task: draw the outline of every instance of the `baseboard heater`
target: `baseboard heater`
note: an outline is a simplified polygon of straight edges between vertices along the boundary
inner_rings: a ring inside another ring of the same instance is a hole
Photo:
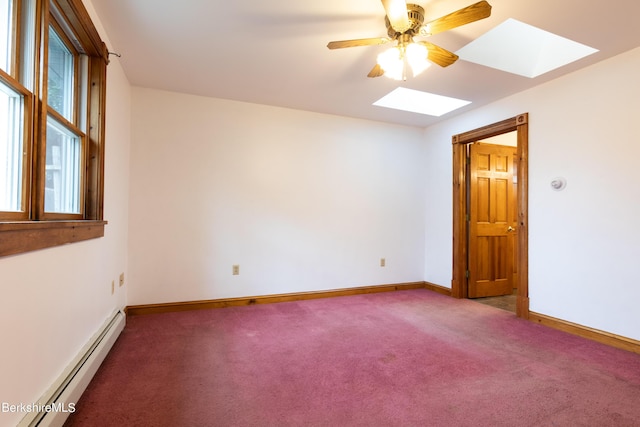
[[[39,412],[31,412],[19,423],[18,427],[33,427],[38,426],[45,427],[53,427],[62,426],[70,414],[69,404],[77,402],[109,352],[125,325],[126,317],[122,311],[117,311],[112,317],[108,319],[100,330],[94,336],[45,395],[38,402],[38,407],[43,409]]]

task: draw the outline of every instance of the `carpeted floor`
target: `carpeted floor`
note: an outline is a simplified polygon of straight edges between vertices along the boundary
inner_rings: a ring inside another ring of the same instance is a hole
[[[71,426],[636,426],[640,425],[640,356],[518,319],[512,313],[466,300],[457,300],[424,289],[283,303],[130,317],[126,328],[65,425]]]

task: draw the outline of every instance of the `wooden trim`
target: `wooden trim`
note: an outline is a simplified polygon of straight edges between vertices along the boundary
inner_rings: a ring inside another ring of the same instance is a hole
[[[349,288],[306,292],[243,297],[208,300],[191,301],[127,306],[124,312],[128,315],[152,314],[207,309],[274,303],[315,299],[332,297],[345,296],[424,288],[427,287],[425,282],[408,282],[410,283],[390,284]]]
[[[0,222],[0,232],[2,236],[0,243],[0,256],[6,256],[71,243],[97,238],[104,236],[104,226],[108,223],[104,221],[91,221],[84,220],[80,221],[34,221]]]
[[[452,136],[453,158],[453,257],[451,296],[458,298],[466,298],[468,294],[466,271],[468,270],[466,204],[467,197],[466,182],[466,145],[473,142],[513,131],[517,131],[518,144],[517,148],[518,166],[518,259],[518,289],[516,309],[518,317],[528,318],[529,314],[528,269],[528,112],[514,117],[470,131]]]
[[[428,282],[424,282],[424,288],[431,291],[447,296],[452,296],[450,287],[448,288],[435,284]]]
[[[479,140],[488,138],[516,130],[518,125],[525,124],[528,119],[527,113],[514,117],[476,129],[453,136],[453,144],[466,144],[475,142]]]
[[[518,255],[518,270],[517,274],[518,286],[516,305],[516,312],[518,316],[527,319],[529,318],[528,262],[528,154],[529,150],[528,145],[528,114],[523,114],[516,117],[517,127],[517,148],[518,166],[517,175],[518,181],[517,185],[518,231],[517,251]]]
[[[105,64],[109,63],[108,51],[98,32],[93,23],[89,14],[81,0],[53,0],[57,8],[62,11],[65,17],[73,29],[81,44],[90,50],[86,53],[90,56],[94,56],[101,57]]]
[[[89,57],[89,75],[90,79],[88,91],[90,105],[86,105],[92,113],[88,115],[89,125],[86,142],[87,156],[86,182],[87,188],[85,206],[85,212],[86,218],[96,220],[103,219],[104,201],[104,172],[105,150],[105,137],[106,121],[104,112],[106,111],[106,91],[107,69],[106,65],[102,58]]]
[[[44,220],[44,204],[46,181],[46,137],[48,90],[48,70],[50,1],[35,2],[38,6],[36,22],[36,44],[37,48],[34,58],[36,67],[34,86],[34,120],[33,127],[34,131],[32,165],[31,211],[30,220]]]
[[[468,289],[466,285],[467,257],[467,232],[466,209],[466,145],[460,144],[454,141],[453,150],[453,239],[452,275],[451,292],[452,296],[456,298],[467,298],[468,294]],[[457,142],[457,135],[452,138]]]
[[[640,341],[602,331],[559,319],[530,311],[529,316],[529,320],[540,324],[546,326],[607,345],[636,353],[640,354]]]

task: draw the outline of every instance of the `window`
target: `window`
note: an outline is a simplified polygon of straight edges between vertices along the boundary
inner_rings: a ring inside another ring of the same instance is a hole
[[[12,51],[10,32],[12,25],[11,21],[13,16],[12,10],[13,2],[12,0],[0,0],[0,69],[7,70],[9,65],[10,58],[12,57]]]
[[[80,0],[0,0],[0,256],[18,253],[103,236],[105,222],[103,216],[104,118],[108,53]]]
[[[0,200],[0,211],[15,212],[21,211],[23,207],[23,154],[24,101],[23,96],[4,83],[0,83]]]

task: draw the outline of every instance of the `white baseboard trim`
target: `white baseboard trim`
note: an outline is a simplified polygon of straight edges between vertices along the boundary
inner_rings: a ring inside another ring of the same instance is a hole
[[[112,317],[107,320],[103,326],[82,350],[48,391],[37,403],[37,410],[30,413],[21,420],[17,427],[57,427],[62,426],[70,414],[74,411],[75,405],[102,363],[125,326],[126,317],[122,311],[118,310]]]

